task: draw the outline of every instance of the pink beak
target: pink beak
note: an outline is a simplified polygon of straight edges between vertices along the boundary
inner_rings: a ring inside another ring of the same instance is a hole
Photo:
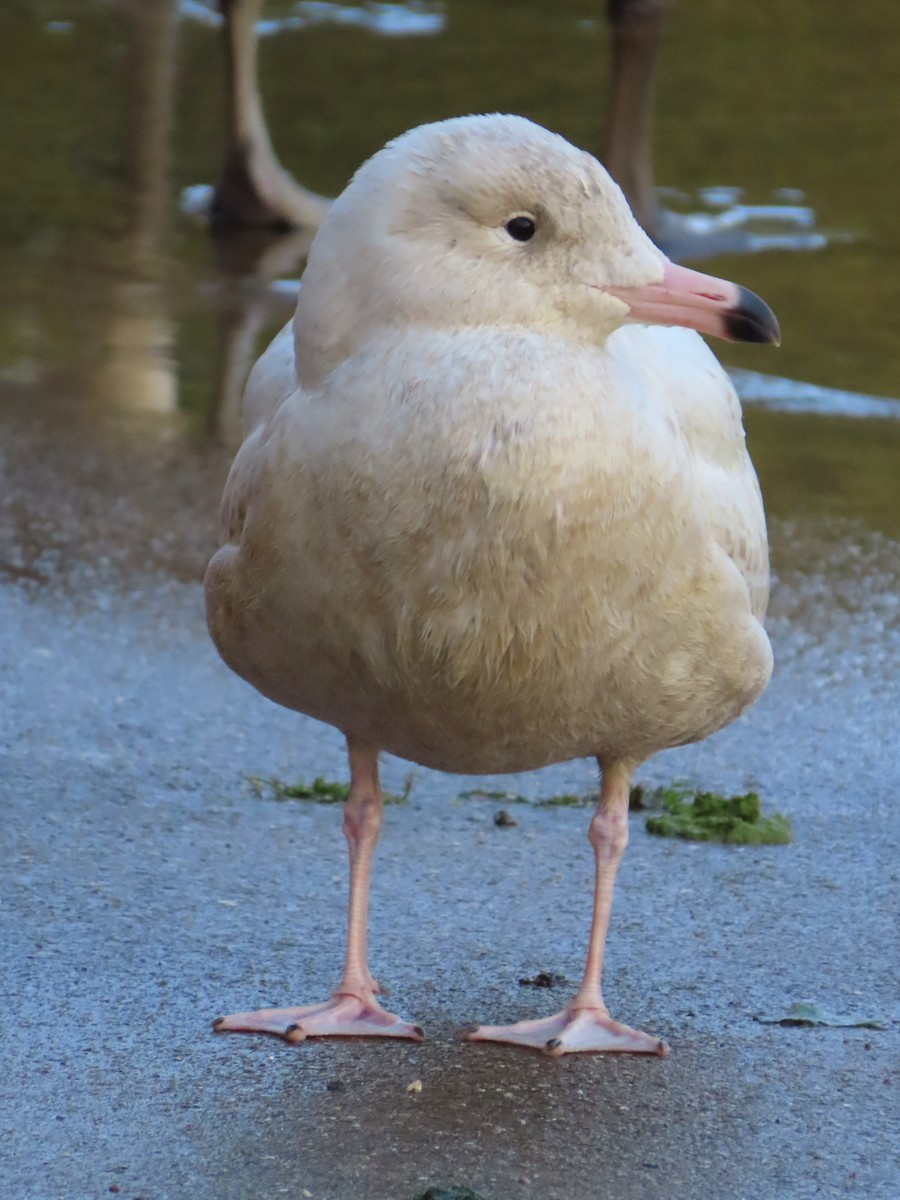
[[[753,292],[733,283],[667,262],[662,280],[656,284],[634,287],[609,287],[603,289],[630,306],[629,322],[684,327],[732,341],[780,344],[780,330],[777,320],[769,306]]]

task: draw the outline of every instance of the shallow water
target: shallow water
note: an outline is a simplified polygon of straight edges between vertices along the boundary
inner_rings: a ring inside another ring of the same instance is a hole
[[[278,261],[261,263],[259,238],[215,241],[180,209],[184,189],[216,178],[222,139],[222,80],[216,16],[207,3],[160,0],[133,7],[101,0],[12,0],[0,16],[0,35],[7,59],[0,81],[4,128],[0,154],[0,397],[10,437],[24,413],[49,425],[74,418],[86,442],[112,420],[148,416],[184,445],[184,468],[191,472],[204,438],[232,443],[246,364],[291,306],[266,292],[269,280],[301,271],[304,238],[267,247]],[[900,426],[896,407],[869,400],[900,396],[899,282],[894,265],[900,246],[900,208],[890,200],[900,164],[893,114],[900,109],[900,79],[892,56],[900,33],[900,9],[889,0],[859,8],[833,0],[793,0],[772,10],[720,2],[678,6],[663,47],[658,84],[656,171],[666,208],[691,216],[691,228],[724,232],[747,253],[706,257],[705,269],[738,279],[763,294],[781,318],[785,345],[777,351],[716,346],[727,363],[765,376],[738,375],[748,406],[748,432],[771,514],[847,516],[891,535],[900,533]],[[266,7],[261,56],[266,108],[279,155],[306,186],[335,194],[358,163],[392,134],[421,121],[476,109],[521,111],[596,151],[602,142],[609,38],[596,0],[566,0],[549,15],[534,0],[506,8],[470,3],[363,6],[273,2]]]
[[[267,289],[274,278],[299,275],[306,240],[210,239],[202,223],[181,212],[184,189],[216,178],[222,141],[222,81],[216,15],[207,3],[160,0],[133,7],[96,0],[12,1],[0,16],[7,61],[0,82],[4,129],[0,152],[0,398],[7,447],[23,437],[23,413],[51,435],[77,426],[79,443],[97,449],[96,477],[116,475],[116,460],[101,451],[111,425],[140,427],[135,453],[168,437],[175,462],[195,477],[199,459],[235,442],[240,393],[248,363],[291,306]],[[900,429],[896,406],[869,399],[900,396],[900,338],[897,333],[900,209],[888,200],[900,163],[892,116],[900,106],[900,77],[891,67],[900,14],[893,2],[871,3],[862,12],[835,0],[795,0],[778,6],[778,18],[758,6],[682,3],[669,26],[658,79],[656,171],[666,209],[691,216],[686,228],[707,235],[705,268],[743,281],[766,297],[781,318],[785,343],[779,351],[716,346],[725,361],[745,371],[736,377],[747,401],[750,443],[774,518],[813,514],[850,518],[893,536],[900,532]],[[609,41],[598,3],[568,0],[548,15],[536,2],[501,8],[469,3],[361,6],[270,2],[261,51],[263,92],[274,141],[283,161],[311,189],[334,195],[360,161],[392,134],[421,121],[466,111],[519,110],[597,151],[602,141]],[[747,252],[708,257],[725,234],[725,244]]]

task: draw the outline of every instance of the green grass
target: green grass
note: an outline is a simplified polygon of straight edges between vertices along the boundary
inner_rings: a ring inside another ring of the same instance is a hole
[[[318,776],[309,784],[302,782],[287,784],[275,777],[247,776],[247,780],[255,796],[259,798],[266,798],[282,801],[296,800],[322,804],[341,804],[346,802],[349,794],[349,784],[326,780],[323,776]],[[397,794],[385,792],[383,797],[385,805],[406,803],[412,790],[413,775],[409,774],[406,779],[402,793]]]
[[[517,793],[501,790],[474,789],[459,793],[457,798],[486,800],[507,804],[523,804],[543,808],[592,808],[597,805],[599,796],[597,791],[581,794],[564,793],[532,801]],[[660,807],[659,795],[664,789],[647,789],[644,785],[636,784],[631,788],[629,806],[632,811]]]
[[[519,804],[542,808],[559,807],[586,808],[595,806],[597,802],[597,794],[592,792],[587,794],[560,794],[532,801],[520,794],[501,790],[473,789],[458,793],[458,799],[476,799],[509,804]]]

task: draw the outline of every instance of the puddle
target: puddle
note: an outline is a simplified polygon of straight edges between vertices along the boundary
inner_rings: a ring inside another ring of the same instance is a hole
[[[93,563],[142,561],[179,578],[196,578],[214,529],[216,494],[240,430],[240,397],[249,363],[289,315],[309,236],[210,238],[203,222],[182,212],[183,194],[216,178],[223,139],[223,86],[217,10],[198,0],[150,0],[135,10],[103,0],[49,0],[7,5],[0,21],[10,60],[0,82],[5,128],[0,159],[0,433],[6,480],[4,578],[50,579],[60,562],[83,552]],[[684,235],[706,269],[738,280],[763,295],[780,317],[785,343],[779,351],[717,345],[747,406],[748,436],[771,516],[776,561],[804,528],[816,546],[874,534],[900,538],[900,340],[896,336],[897,282],[890,264],[900,244],[900,208],[885,202],[883,181],[900,173],[893,123],[900,87],[889,50],[900,36],[900,9],[885,0],[855,14],[837,0],[782,5],[780,38],[747,7],[719,19],[692,5],[677,6],[663,47],[657,89],[655,172],[673,246]],[[461,3],[345,4],[267,0],[259,52],[265,105],[277,153],[305,187],[335,196],[359,162],[387,138],[421,121],[467,111],[520,111],[599,152],[609,69],[607,27],[586,0],[506,9]],[[849,43],[860,49],[852,75],[853,105],[845,104]]]

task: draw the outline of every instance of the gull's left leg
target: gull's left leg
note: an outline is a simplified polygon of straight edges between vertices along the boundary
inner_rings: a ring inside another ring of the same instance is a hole
[[[381,1008],[375,996],[381,990],[368,969],[366,947],[367,919],[371,866],[382,822],[383,800],[378,776],[377,749],[348,739],[351,782],[344,813],[343,828],[348,845],[350,862],[350,889],[347,948],[343,977],[330,999],[318,1004],[240,1013],[218,1018],[212,1025],[217,1032],[261,1032],[279,1035],[292,1042],[300,1042],[311,1036],[386,1036],[422,1040],[424,1034],[420,1028]]]
[[[628,804],[631,767],[621,763],[601,764],[602,777],[599,803],[589,828],[589,839],[594,849],[596,870],[593,915],[586,966],[580,990],[564,1010],[548,1018],[520,1022],[505,1026],[481,1026],[466,1035],[468,1040],[490,1040],[534,1047],[552,1055],[578,1051],[621,1052],[666,1055],[669,1049],[661,1040],[612,1020],[602,998],[601,987],[602,964],[617,869],[628,840]]]

